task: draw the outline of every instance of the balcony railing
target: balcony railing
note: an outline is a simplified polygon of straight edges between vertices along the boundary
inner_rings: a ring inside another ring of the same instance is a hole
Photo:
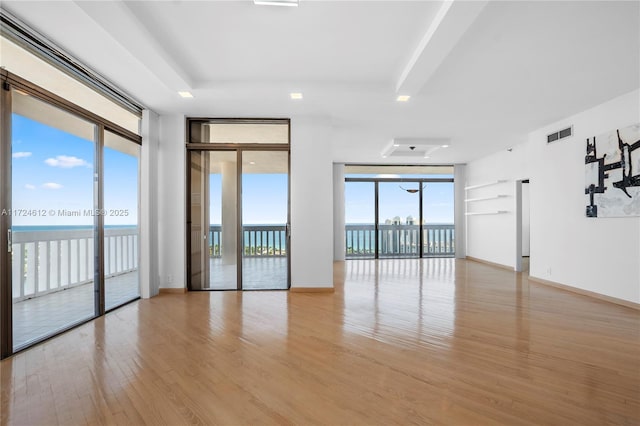
[[[243,227],[244,257],[284,257],[287,253],[286,225],[248,225]],[[222,225],[211,225],[209,229],[209,252],[211,257],[220,257],[222,248]]]
[[[378,225],[379,257],[415,257],[420,256],[420,225]],[[448,257],[455,255],[455,237],[454,224],[449,225],[423,225],[423,256],[428,257]],[[357,225],[347,224],[345,233],[346,243],[346,258],[375,257],[375,236],[376,228],[374,224]]]
[[[17,231],[13,233],[12,243],[12,293],[14,302],[39,296],[92,282],[94,278],[94,245],[93,230],[59,230]],[[104,233],[105,242],[104,251],[104,265],[106,278],[134,271],[138,268],[138,230],[134,228],[107,228]]]

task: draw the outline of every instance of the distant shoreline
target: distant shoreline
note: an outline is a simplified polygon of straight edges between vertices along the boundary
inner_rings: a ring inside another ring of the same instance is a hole
[[[46,231],[75,230],[89,230],[93,229],[93,225],[16,225],[11,228],[13,232],[23,232]],[[105,229],[110,229],[125,228],[129,229],[138,227],[138,225],[132,224],[123,224],[121,225],[105,225]],[[346,223],[347,226],[369,226],[374,225],[373,223]],[[248,224],[245,226],[286,226],[283,224]],[[454,225],[451,223],[429,223],[423,225],[433,225],[437,226],[444,225]],[[211,226],[222,226],[218,224],[211,224]]]
[[[94,228],[93,225],[18,225],[11,228],[12,232],[23,232],[46,231],[74,230],[91,230]],[[130,225],[105,225],[105,229],[126,228],[137,228],[138,225]]]

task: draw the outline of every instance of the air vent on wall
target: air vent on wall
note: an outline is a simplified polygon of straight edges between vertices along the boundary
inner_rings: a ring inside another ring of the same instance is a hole
[[[555,142],[556,141],[573,135],[573,126],[570,126],[570,127],[557,131],[548,135],[547,138],[547,143]]]

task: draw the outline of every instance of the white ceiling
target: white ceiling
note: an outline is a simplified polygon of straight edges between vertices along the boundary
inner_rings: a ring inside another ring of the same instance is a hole
[[[255,6],[252,1],[171,1],[126,2],[66,1],[25,2],[3,1],[2,6],[156,112],[215,117],[292,117],[314,116],[330,119],[334,126],[333,143],[335,161],[389,163],[404,162],[434,164],[465,162],[524,141],[526,133],[640,87],[640,2],[582,1],[555,2],[517,1],[301,1],[298,8]],[[382,158],[380,154],[393,138],[449,138],[451,147],[434,152],[429,159]],[[178,90],[191,90],[195,99],[179,99]],[[303,92],[304,100],[295,101],[288,98],[291,91]],[[398,93],[413,96],[408,103],[395,102]]]

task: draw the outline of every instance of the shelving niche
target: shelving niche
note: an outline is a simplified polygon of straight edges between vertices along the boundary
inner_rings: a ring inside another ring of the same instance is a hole
[[[467,197],[464,201],[467,203],[477,202],[491,200],[499,199],[508,197],[508,194],[500,194],[500,193],[488,196],[469,198],[468,195],[468,191],[474,190],[480,188],[496,185],[508,182],[507,180],[498,180],[475,185],[468,186],[464,188],[467,194]],[[504,214],[509,212],[506,210],[488,210],[490,211],[470,212],[465,213],[466,216],[483,215],[487,215]]]

